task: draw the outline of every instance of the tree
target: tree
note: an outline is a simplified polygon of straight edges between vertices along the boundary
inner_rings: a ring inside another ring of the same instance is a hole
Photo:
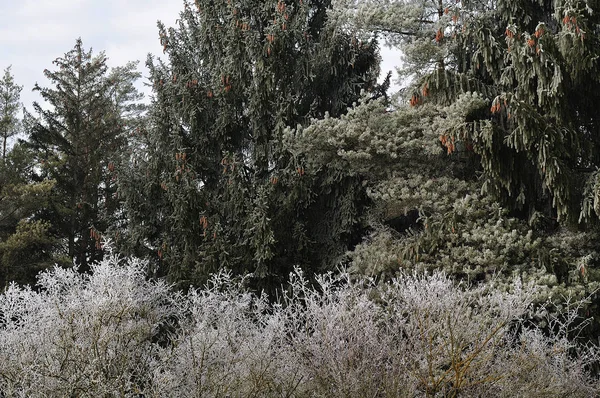
[[[12,149],[8,147],[8,140],[20,132],[21,122],[17,117],[20,105],[19,99],[22,87],[16,84],[11,73],[11,67],[7,67],[0,82],[0,134],[2,138],[2,160],[0,164],[0,289],[5,288],[10,280],[22,283],[34,283],[36,273],[59,260],[53,256],[54,241],[48,233],[48,224],[36,219],[40,210],[45,204],[52,185],[52,181],[35,181],[33,169],[34,163],[32,154],[21,145],[17,144]]]
[[[331,268],[337,258],[347,250],[349,241],[358,224],[359,209],[367,203],[358,178],[345,177],[325,168],[309,176],[298,158],[282,146],[285,127],[308,123],[311,118],[341,115],[359,97],[362,89],[374,90],[377,73],[377,46],[373,40],[361,41],[339,30],[327,20],[328,1],[215,2],[198,0],[194,5],[186,2],[177,27],[168,29],[159,24],[161,43],[170,63],[148,59],[155,95],[148,129],[140,132],[145,150],[131,160],[135,166],[121,190],[128,208],[130,250],[140,255],[152,255],[161,272],[168,272],[173,279],[183,283],[200,282],[211,272],[223,266],[242,272],[251,272],[266,284],[276,287],[295,263],[315,268]]]
[[[17,114],[21,105],[19,101],[22,88],[15,83],[14,78],[11,73],[11,68],[10,66],[4,70],[4,75],[0,81],[0,135],[3,141],[2,154],[3,160],[6,156],[7,150],[7,143],[9,138],[17,134],[19,130],[19,121],[17,118]]]
[[[598,76],[592,76],[586,65],[566,55],[582,44],[591,57],[598,50],[586,44],[595,31],[589,28],[581,41],[582,26],[575,26],[566,3],[515,2],[387,2],[348,2],[332,11],[348,30],[369,36],[375,32],[404,51],[403,75],[413,79],[392,108],[375,102],[359,104],[344,117],[320,121],[293,131],[298,149],[315,168],[325,164],[351,174],[361,174],[371,205],[366,215],[368,235],[347,257],[352,271],[387,278],[404,269],[432,272],[440,269],[460,280],[489,284],[491,288],[511,291],[514,274],[539,286],[538,304],[550,299],[560,303],[567,297],[589,298],[589,305],[581,311],[594,319],[584,335],[595,336],[599,327],[598,300],[594,294],[599,285],[597,230],[593,215],[593,175],[596,139],[591,132],[595,129],[588,103],[571,92],[571,84],[585,92],[580,79],[586,75],[592,87]],[[571,228],[580,217],[579,230]],[[553,309],[559,314],[562,303]],[[581,195],[587,182],[588,191]]]
[[[52,225],[52,232],[63,241],[63,252],[85,271],[91,261],[102,257],[102,237],[108,226],[100,216],[104,211],[113,212],[118,210],[116,189],[117,171],[115,166],[124,147],[126,127],[123,115],[129,103],[138,98],[132,91],[132,81],[138,77],[132,64],[109,73],[104,53],[94,56],[91,51],[84,51],[82,40],[78,39],[73,49],[53,62],[59,69],[55,71],[45,70],[44,74],[54,84],[53,88],[43,88],[36,84],[35,89],[52,108],[47,111],[35,102],[33,106],[40,118],[28,117],[28,145],[34,149],[40,165],[40,177],[56,180],[50,205],[42,217]]]
[[[404,50],[407,74],[413,73],[412,102],[417,105],[425,101],[445,106],[457,103],[466,92],[477,92],[484,101],[460,124],[440,129],[439,134],[469,143],[479,158],[486,182],[485,188],[506,205],[530,215],[537,211],[546,216],[570,222],[592,222],[598,189],[596,168],[598,164],[598,124],[595,107],[597,100],[599,79],[594,67],[599,51],[597,44],[598,5],[583,1],[562,1],[556,2],[527,0],[487,2],[437,0],[375,3],[371,1],[354,3],[352,25],[358,28],[375,29]],[[410,13],[412,17],[401,19]]]
[[[7,154],[0,166],[0,289],[4,288],[12,281],[23,284],[34,284],[37,273],[41,270],[57,264],[64,264],[66,260],[56,254],[57,240],[51,235],[49,223],[40,219],[40,215],[49,202],[50,194],[54,182],[50,180],[37,180],[34,169],[36,164],[32,153],[21,144],[16,144]]]
[[[147,123],[145,115],[148,107],[143,101],[144,95],[137,90],[135,84],[142,75],[137,69],[139,61],[129,62],[124,66],[112,68],[108,74],[107,79],[111,86],[108,93],[113,106],[113,112],[119,116],[123,132],[122,139],[123,146],[119,146],[119,151],[113,154],[109,163],[110,179],[111,188],[110,193],[112,200],[101,202],[98,224],[102,226],[103,236],[109,239],[118,240],[122,234],[128,221],[127,216],[123,211],[123,201],[119,198],[118,187],[119,176],[126,175],[126,171],[130,166],[129,162],[132,154],[143,150],[138,135]]]

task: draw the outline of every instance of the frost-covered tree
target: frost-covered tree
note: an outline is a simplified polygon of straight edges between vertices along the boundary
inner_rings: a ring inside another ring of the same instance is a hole
[[[365,102],[357,106],[344,117],[315,122],[310,126],[290,131],[296,148],[314,169],[326,164],[353,175],[360,175],[372,204],[366,218],[369,236],[348,254],[354,272],[389,276],[401,269],[442,270],[459,278],[479,282],[495,280],[496,287],[509,290],[514,274],[540,285],[538,300],[573,296],[591,297],[586,313],[598,317],[598,299],[592,294],[598,287],[598,248],[593,215],[593,183],[597,142],[592,133],[596,127],[592,109],[594,94],[582,96],[598,80],[587,62],[595,57],[595,6],[584,2],[489,1],[338,1],[329,16],[361,37],[377,35],[404,52],[399,72],[408,87],[400,93],[394,107]],[[582,232],[567,228],[578,222]],[[597,324],[587,331],[595,336]],[[580,50],[582,57],[572,56]]]
[[[403,270],[431,272],[442,270],[455,278],[473,283],[492,283],[495,289],[511,291],[515,276],[538,285],[536,303],[542,303],[550,299],[560,302],[567,296],[590,300],[582,313],[596,317],[599,303],[594,293],[598,287],[596,234],[589,232],[573,232],[549,222],[541,215],[525,221],[482,191],[483,182],[478,177],[478,161],[467,143],[437,135],[439,127],[461,122],[465,112],[484,101],[477,94],[465,94],[458,105],[443,107],[426,104],[416,107],[399,103],[392,112],[383,103],[376,101],[361,102],[342,117],[314,121],[311,125],[286,131],[286,147],[300,155],[308,173],[325,166],[360,179],[371,203],[364,216],[366,238],[348,253],[348,262],[353,273],[388,278]],[[594,335],[595,323],[585,332]]]

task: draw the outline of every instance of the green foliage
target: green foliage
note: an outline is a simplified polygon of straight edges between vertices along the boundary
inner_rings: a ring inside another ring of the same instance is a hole
[[[511,208],[537,209],[551,217],[550,207],[561,220],[576,221],[581,214],[581,220],[592,222],[590,207],[581,201],[584,181],[592,188],[595,175],[590,175],[598,165],[598,149],[596,107],[599,82],[595,67],[598,57],[597,35],[598,13],[597,4],[581,1],[565,1],[551,2],[535,0],[486,2],[440,0],[399,2],[339,1],[347,10],[338,12],[354,30],[376,31],[394,45],[399,45],[404,53],[403,72],[414,79],[410,95],[413,105],[428,102],[444,106],[459,103],[464,93],[475,93],[487,106],[464,120],[462,125],[440,126],[440,134],[447,134],[459,141],[469,142],[480,157],[486,183],[485,189]]]
[[[259,284],[277,287],[295,263],[311,269],[329,269],[346,250],[366,199],[358,179],[326,168],[312,171],[282,143],[287,126],[306,125],[312,117],[339,116],[359,97],[361,89],[374,89],[377,72],[377,46],[373,40],[362,41],[343,33],[325,18],[330,2],[298,1],[211,2],[198,0],[195,5],[186,2],[177,27],[168,29],[159,24],[161,42],[169,63],[149,58],[148,62],[155,94],[147,128],[140,132],[141,145],[132,158],[132,169],[119,190],[126,203],[130,222],[125,247],[136,254],[154,257],[159,274],[168,273],[174,280],[186,283],[203,281],[209,273],[226,266],[238,272],[254,272]]]
[[[61,261],[55,254],[56,241],[52,238],[49,229],[50,225],[38,219],[45,208],[48,204],[51,190],[54,185],[54,181],[48,180],[36,180],[34,174],[34,165],[33,154],[22,145],[17,144],[10,150],[5,158],[0,163],[0,287],[4,288],[9,281],[16,281],[20,283],[33,283],[38,271]]]
[[[51,233],[61,241],[61,254],[71,259],[85,271],[89,261],[102,257],[102,237],[108,227],[107,223],[120,207],[116,191],[117,169],[128,128],[125,116],[138,114],[140,109],[130,106],[131,102],[140,99],[132,83],[139,77],[134,62],[109,72],[104,54],[93,56],[91,51],[87,52],[79,38],[72,50],[55,60],[56,71],[44,70],[45,75],[54,86],[50,88],[43,88],[38,85],[34,88],[51,107],[44,110],[38,103],[33,104],[39,118],[28,115],[26,120],[29,134],[27,145],[34,151],[38,165],[38,178],[55,180],[51,199],[40,218],[51,224]]]
[[[31,221],[21,220],[17,226],[15,232],[4,241],[0,242],[0,261],[2,265],[2,279],[6,288],[8,281],[12,281],[23,284],[34,282],[37,275],[40,271],[47,268],[51,265],[48,258],[56,243],[56,241],[49,234],[50,224],[42,221]]]

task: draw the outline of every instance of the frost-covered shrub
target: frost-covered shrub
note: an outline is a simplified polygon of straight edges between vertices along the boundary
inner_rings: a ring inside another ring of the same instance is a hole
[[[381,305],[370,297],[371,284],[351,283],[345,275],[335,276],[328,274],[316,277],[316,288],[311,288],[307,279],[298,273],[291,278],[291,293],[285,302],[284,313],[288,323],[289,343],[295,359],[301,363],[304,390],[318,396],[362,397],[367,396],[394,396],[393,385],[402,380],[389,361],[394,352],[393,338],[397,331],[387,327],[387,323],[393,320],[387,316]]]
[[[110,254],[103,262],[92,266],[92,274],[79,274],[76,269],[56,268],[38,275],[40,292],[12,285],[0,297],[0,390],[7,396],[38,397],[85,396],[89,397],[112,396],[133,396],[149,382],[157,346],[152,341],[158,330],[173,313],[171,302],[172,294],[163,282],[147,282],[144,276],[144,264],[137,260],[123,260]]]
[[[308,390],[317,396],[378,397],[449,396],[514,396],[512,392],[533,396],[551,396],[559,392],[568,392],[570,396],[591,396],[598,392],[598,383],[585,372],[585,366],[598,360],[598,353],[593,349],[582,350],[577,360],[568,356],[576,344],[567,341],[566,332],[571,322],[555,323],[557,334],[551,338],[544,337],[535,327],[527,328],[524,321],[529,317],[535,290],[532,286],[522,286],[516,279],[511,292],[501,292],[480,287],[471,290],[456,284],[442,274],[437,273],[431,276],[402,275],[389,284],[353,284],[330,275],[319,278],[317,289],[310,289],[300,277],[293,284],[295,293],[286,308],[290,322],[289,330],[292,349],[300,358]],[[529,376],[533,371],[538,377]]]
[[[511,291],[503,292],[485,287],[467,288],[438,273],[428,276],[402,274],[390,284],[377,284],[372,281],[351,281],[347,275],[322,275],[311,283],[299,272],[292,276],[290,286],[280,304],[269,305],[264,298],[247,293],[240,282],[234,282],[225,274],[218,274],[207,289],[189,293],[183,328],[171,347],[162,350],[160,365],[154,372],[155,393],[160,396],[301,397],[341,397],[465,396],[512,396],[516,395],[545,396],[566,393],[570,396],[591,396],[598,392],[598,382],[586,372],[586,367],[599,359],[597,349],[590,347],[579,347],[565,337],[575,318],[555,324],[556,335],[548,337],[525,321],[533,315],[531,303],[537,292],[532,285],[522,286],[516,278]]]
[[[203,290],[192,290],[185,298],[184,311],[186,315],[181,321],[182,328],[180,333],[173,341],[173,345],[161,350],[160,364],[154,371],[155,394],[162,397],[240,397],[289,396],[302,381],[298,366],[289,355],[290,350],[286,335],[286,323],[280,306],[269,306],[266,296],[253,295],[243,288],[244,280],[234,279],[227,273],[219,273],[213,277]]]
[[[275,303],[246,290],[244,279],[235,279],[225,272],[214,275],[207,287],[182,294],[170,291],[164,283],[145,280],[143,263],[111,257],[93,267],[90,276],[58,268],[40,275],[40,292],[12,286],[0,296],[0,396],[45,397],[77,396],[88,397],[330,397],[541,396],[591,397],[600,393],[598,379],[588,372],[600,359],[597,347],[578,345],[572,338],[580,303],[575,301],[558,317],[540,306],[531,306],[538,288],[520,283],[518,277],[506,291],[493,288],[491,283],[470,287],[457,283],[444,274],[401,273],[388,284],[366,279],[354,279],[345,273],[306,277],[299,271],[291,275],[290,284]],[[533,318],[545,318],[545,333],[527,320]]]

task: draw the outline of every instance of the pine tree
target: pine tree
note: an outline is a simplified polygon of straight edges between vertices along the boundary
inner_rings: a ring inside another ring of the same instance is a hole
[[[134,66],[129,66],[110,74],[106,65],[106,57],[102,52],[97,56],[84,49],[82,41],[78,39],[73,49],[53,62],[59,68],[55,71],[45,70],[44,75],[53,83],[53,88],[44,88],[36,84],[35,89],[50,106],[48,111],[35,102],[33,106],[40,118],[36,119],[30,116],[28,122],[28,145],[35,150],[41,169],[40,177],[56,180],[51,202],[44,215],[44,219],[52,225],[52,232],[62,240],[64,254],[73,260],[83,271],[87,270],[89,262],[101,258],[103,233],[108,227],[100,215],[106,210],[116,212],[118,200],[116,190],[117,171],[115,165],[120,158],[125,142],[126,125],[122,115],[130,101],[137,98],[129,95],[132,80],[138,77],[132,73]]]
[[[530,0],[486,2],[437,0],[400,2],[359,2],[360,8],[355,5],[352,17],[356,28],[374,29],[401,47],[405,55],[405,72],[415,77],[411,99],[414,106],[426,101],[446,106],[457,102],[466,93],[477,93],[486,101],[459,125],[440,129],[439,134],[470,144],[479,157],[486,181],[485,188],[511,208],[522,209],[531,216],[537,210],[548,216],[571,222],[583,221],[592,222],[598,189],[596,167],[598,163],[597,119],[595,115],[599,80],[595,67],[599,49],[597,45],[598,5],[584,1],[544,1]]]
[[[11,280],[24,284],[34,284],[36,273],[57,263],[62,264],[66,261],[56,254],[56,240],[49,232],[50,224],[40,219],[40,214],[48,204],[51,190],[54,184],[51,180],[37,180],[34,170],[36,164],[32,153],[21,144],[17,144],[7,152],[6,156],[0,164],[0,289],[4,289]]]
[[[580,313],[598,318],[599,304],[593,293],[600,285],[598,234],[594,225],[595,139],[591,133],[596,126],[588,106],[595,103],[593,91],[585,100],[572,89],[585,93],[594,86],[597,78],[582,59],[568,54],[583,44],[584,53],[594,58],[594,29],[587,25],[582,42],[583,25],[575,25],[582,15],[596,15],[595,8],[576,7],[580,3],[504,2],[391,2],[349,1],[334,10],[334,16],[359,35],[378,35],[405,52],[400,75],[410,78],[408,87],[398,95],[399,102],[390,108],[376,102],[359,104],[344,117],[314,122],[310,126],[292,130],[298,149],[315,168],[322,164],[335,165],[346,173],[362,175],[369,199],[373,202],[365,216],[369,226],[367,236],[347,257],[353,272],[378,276],[393,275],[401,269],[432,271],[441,269],[458,279],[489,284],[490,288],[511,290],[513,275],[539,286],[536,300],[563,303],[566,297],[589,298],[589,306]],[[599,323],[596,319],[587,330],[588,336],[595,336]],[[580,231],[570,228],[580,216]]]
[[[10,66],[4,70],[4,75],[0,81],[0,135],[3,141],[2,144],[2,158],[6,158],[8,139],[16,135],[19,130],[19,120],[17,119],[17,115],[20,105],[20,93],[22,90],[22,86],[19,86],[15,83],[13,75],[11,73],[11,68]]]
[[[130,221],[130,247],[139,254],[152,252],[161,270],[179,281],[200,282],[210,272],[226,266],[240,272],[254,272],[258,279],[278,284],[281,276],[289,273],[293,264],[330,268],[334,259],[346,250],[349,238],[356,226],[360,206],[364,205],[365,197],[356,178],[339,176],[325,169],[308,176],[299,159],[281,145],[285,127],[308,123],[310,119],[341,115],[359,96],[361,89],[374,89],[377,72],[377,47],[374,41],[359,41],[327,22],[328,1],[286,1],[215,2],[198,0],[194,5],[186,2],[177,27],[169,29],[159,25],[161,42],[169,63],[150,58],[148,63],[155,94],[148,129],[140,132],[146,150],[132,161],[135,166],[122,192],[127,202]]]

